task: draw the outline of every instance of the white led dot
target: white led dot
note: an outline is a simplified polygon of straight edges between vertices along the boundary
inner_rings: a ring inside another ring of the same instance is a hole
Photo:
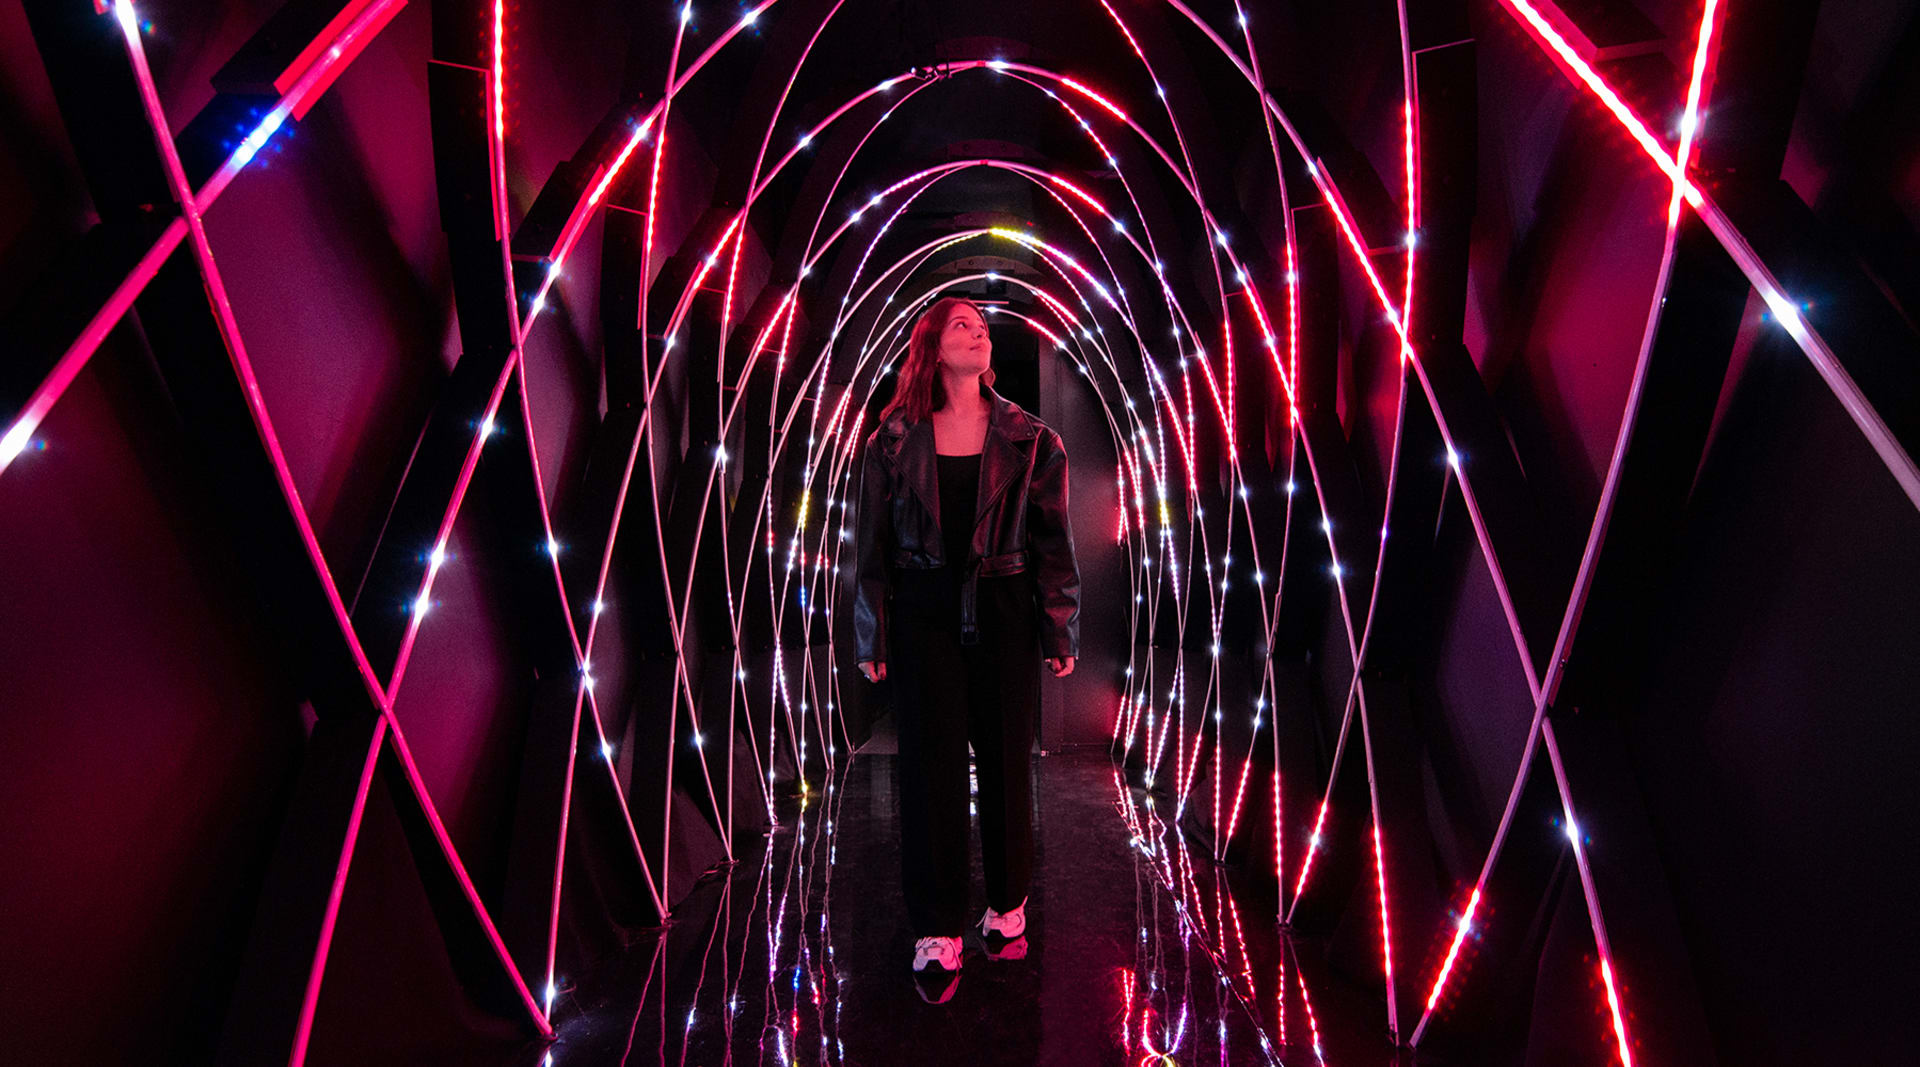
[[[35,423],[31,419],[23,418],[14,423],[0,439],[0,468],[4,467],[23,452],[30,442]]]

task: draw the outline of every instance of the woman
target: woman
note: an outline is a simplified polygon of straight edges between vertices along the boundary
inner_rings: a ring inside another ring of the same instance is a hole
[[[895,395],[865,445],[858,521],[856,635],[861,670],[872,683],[892,677],[897,729],[903,888],[916,939],[913,971],[922,997],[936,1004],[948,1000],[958,982],[969,885],[968,744],[974,749],[988,908],[975,926],[992,958],[1025,956],[1025,905],[1032,859],[1030,751],[1038,701],[1040,655],[1057,678],[1072,673],[1078,650],[1080,584],[1068,516],[1067,457],[1058,433],[993,390],[989,333],[979,308],[963,298],[937,300],[914,324]]]

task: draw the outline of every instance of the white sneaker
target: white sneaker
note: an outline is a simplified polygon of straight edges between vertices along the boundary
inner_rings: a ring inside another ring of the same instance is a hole
[[[949,972],[956,972],[962,967],[963,949],[962,939],[958,937],[931,936],[919,938],[916,943],[913,970],[917,972],[924,971],[930,966]]]
[[[995,960],[1021,959],[1025,957],[1027,948],[1025,932],[1024,898],[1020,905],[1005,913],[998,912],[989,906],[976,926],[989,958]]]
[[[952,997],[958,983],[963,959],[963,945],[960,937],[929,936],[917,939],[913,966],[913,977],[917,992],[924,1001],[931,1004],[944,1004]]]
[[[1025,898],[1020,905],[1005,913],[997,912],[989,905],[978,924],[983,937],[995,935],[1011,940],[1024,935],[1026,923],[1024,912]]]

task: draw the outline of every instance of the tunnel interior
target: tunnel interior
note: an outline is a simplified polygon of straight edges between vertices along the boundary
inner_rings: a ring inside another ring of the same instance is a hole
[[[0,806],[7,1054],[24,1062],[596,1063],[608,989],[638,996],[624,1059],[706,1062],[895,1062],[862,987],[820,980],[860,928],[859,895],[895,892],[887,842],[831,836],[885,828],[890,691],[853,664],[851,535],[862,455],[920,309],[961,294],[988,312],[997,391],[1057,429],[1067,446],[1083,632],[1077,670],[1044,683],[1035,762],[1059,761],[1054,864],[1101,852],[1170,902],[1169,941],[1077,920],[1096,952],[1069,997],[1098,1017],[1081,1062],[1589,1064],[1899,1062],[1920,937],[1900,859],[1920,833],[1920,797],[1904,767],[1920,725],[1920,6],[1867,0],[1406,0],[1332,5],[1215,0],[613,2],[24,0],[0,5],[0,339]],[[759,943],[761,1026],[666,989],[706,987],[709,946]],[[736,917],[727,894],[784,864],[823,871],[848,848],[835,929],[804,886]],[[1202,1030],[1157,967],[1177,947],[1239,1006]]]

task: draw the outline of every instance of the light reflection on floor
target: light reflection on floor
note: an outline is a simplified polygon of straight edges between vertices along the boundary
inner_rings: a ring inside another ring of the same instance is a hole
[[[1028,910],[1030,948],[1025,960],[992,961],[970,936],[960,988],[944,1006],[922,1004],[907,974],[913,946],[900,893],[891,754],[848,757],[805,798],[789,797],[769,845],[696,888],[678,908],[672,925],[643,937],[626,958],[584,984],[572,1009],[559,1011],[560,1040],[515,1062],[554,1065],[680,1064],[1324,1064],[1357,1067],[1402,1063],[1384,1037],[1379,997],[1326,970],[1311,943],[1296,946],[1275,927],[1271,899],[1174,829],[1166,799],[1129,786],[1103,750],[1082,750],[1036,757],[1036,875]],[[972,916],[985,906],[976,841]]]

